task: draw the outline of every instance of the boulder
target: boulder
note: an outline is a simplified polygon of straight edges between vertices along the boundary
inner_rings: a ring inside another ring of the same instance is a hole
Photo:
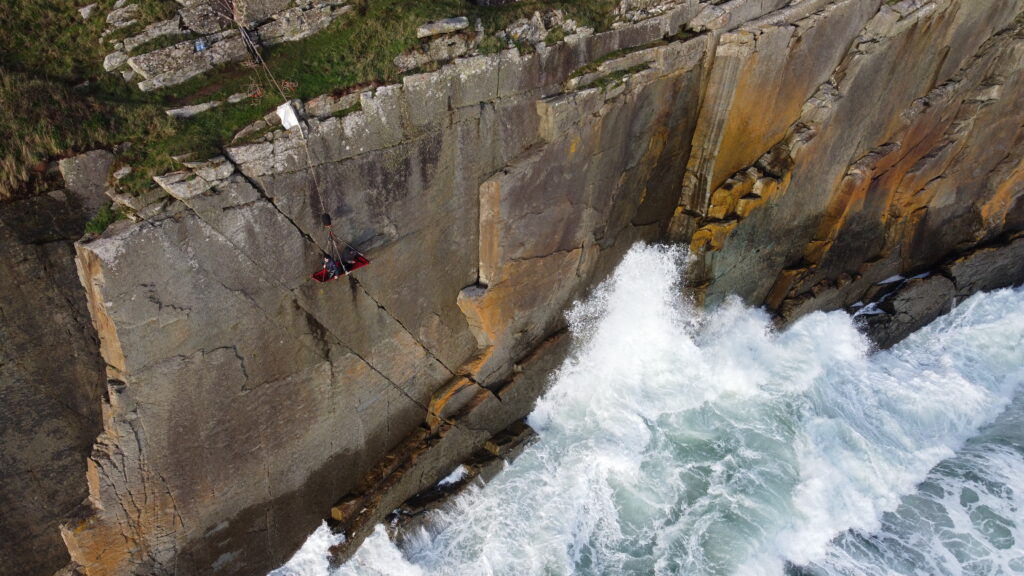
[[[140,74],[145,80],[139,83],[140,90],[147,91],[180,83],[190,78],[203,73],[220,64],[245,58],[247,53],[244,41],[235,29],[206,38],[207,44],[206,50],[196,51],[194,40],[188,40],[169,47],[129,58],[128,63],[136,73]]]
[[[116,8],[108,14],[106,21],[112,28],[116,29],[126,27],[136,22],[136,18],[141,10],[137,4],[127,4],[122,7]]]
[[[932,322],[935,318],[950,311],[955,304],[956,297],[955,286],[950,279],[940,275],[933,275],[909,280],[883,301],[875,305],[882,313],[866,314],[857,317],[865,332],[880,349],[889,348],[910,334]]]
[[[189,118],[206,111],[210,110],[223,104],[223,101],[212,101],[204,103],[191,105],[178,108],[166,110],[165,112],[169,117],[176,118]]]
[[[175,34],[180,34],[185,31],[181,28],[181,21],[180,17],[176,16],[173,18],[152,24],[146,27],[143,31],[136,35],[125,39],[121,49],[126,52],[130,53],[145,43],[160,37]]]
[[[291,7],[293,0],[234,0],[233,4],[234,12],[236,16],[243,26],[249,27],[263,23],[275,15]]]
[[[329,4],[328,5],[304,9],[297,7],[286,10],[274,15],[272,20],[258,28],[258,36],[263,45],[272,45],[301,39],[321,31],[337,18],[351,10],[351,6]]]
[[[94,12],[98,5],[99,4],[93,3],[80,8],[79,7],[78,11],[83,20],[88,20]]]
[[[77,200],[87,214],[92,215],[109,202],[107,191],[109,187],[110,172],[114,158],[113,154],[104,150],[95,150],[87,153],[59,160],[59,169],[65,181],[66,188],[69,194]]]
[[[417,38],[424,38],[437,35],[447,34],[468,28],[470,24],[468,18],[464,16],[450,18],[424,24],[418,27],[416,32]]]
[[[178,11],[185,28],[197,34],[207,35],[211,34],[235,25],[230,16],[222,10],[218,10],[218,5],[207,0],[184,7]]]
[[[119,68],[127,62],[128,58],[127,54],[121,51],[116,51],[105,56],[103,63],[104,70],[110,72]]]
[[[547,31],[542,17],[539,12],[535,12],[531,18],[521,18],[510,25],[504,30],[504,36],[509,42],[520,43],[537,44],[544,41]]]
[[[1024,284],[1024,234],[1017,234],[1015,238],[1008,243],[989,246],[975,251],[948,264],[945,268],[955,281],[957,299],[963,299],[978,291],[988,291],[1005,286]]]

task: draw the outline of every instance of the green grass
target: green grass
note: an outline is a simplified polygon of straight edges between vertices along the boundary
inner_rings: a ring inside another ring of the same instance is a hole
[[[221,153],[223,145],[229,142],[238,130],[265,115],[269,108],[245,102],[233,105],[226,104],[210,112],[186,119],[168,119],[172,126],[165,138],[144,138],[134,144],[119,157],[121,161],[132,166],[133,171],[118,183],[123,190],[136,194],[153,187],[153,177],[182,167],[171,157],[188,154],[192,160],[203,160]]]
[[[494,54],[499,52],[504,48],[503,44],[499,39],[492,35],[486,35],[480,42],[477,48],[481,54]]]
[[[622,57],[629,54],[667,44],[669,40],[660,40],[655,42],[648,44],[616,50],[607,54],[602,57],[592,61],[581,67],[573,71],[569,78],[575,78],[598,71],[601,65],[605,63]]]
[[[146,54],[146,53],[175,45],[184,41],[191,40],[198,36],[193,33],[179,33],[175,34],[170,34],[156,37],[138,46],[127,54],[131,55]]]
[[[112,46],[114,42],[139,34],[149,25],[172,17],[180,6],[173,0],[135,0],[131,2],[139,6],[139,11],[136,17],[137,22],[126,27],[115,30],[104,39],[107,47]],[[101,3],[97,10],[100,19],[106,16],[107,10],[99,11],[107,3]],[[92,17],[97,18],[96,13]]]
[[[0,16],[0,23],[6,31],[0,38],[0,138],[0,198],[33,192],[39,166],[50,160],[99,147],[109,148],[127,142],[117,160],[133,167],[132,173],[118,183],[123,191],[138,193],[153,186],[152,177],[181,167],[170,157],[190,153],[197,160],[217,154],[238,130],[266,114],[283,101],[263,74],[235,62],[176,86],[146,94],[101,69],[104,55],[111,51],[110,40],[138,33],[145,25],[171,16],[177,4],[172,0],[139,0],[142,10],[139,23],[101,41],[105,16],[115,0],[101,0],[92,18],[83,22],[76,9],[86,0],[15,0]],[[400,77],[393,58],[420,45],[414,30],[423,22],[460,15],[481,20],[488,35],[535,11],[559,8],[581,25],[607,30],[616,0],[526,0],[506,6],[483,8],[464,0],[359,0],[357,9],[310,38],[264,49],[263,55],[276,80],[295,85],[288,97],[308,98],[354,86],[396,82]],[[264,87],[263,99],[222,106],[187,120],[167,119],[164,109],[224,98],[237,92],[247,92],[255,83]],[[500,51],[498,43],[485,41],[482,52]],[[152,46],[162,46],[174,38],[154,39]]]
[[[548,31],[545,38],[545,44],[550,45],[555,44],[562,41],[567,36],[566,32],[563,28],[559,26]]]
[[[112,208],[112,205],[108,204],[100,208],[99,212],[90,220],[85,224],[85,232],[91,234],[100,235],[112,224],[127,217],[121,208]]]
[[[179,5],[173,0],[133,0],[140,8],[139,23],[115,32],[102,41],[100,36],[106,27],[105,17],[114,4],[114,0],[95,0],[98,5],[90,19],[83,21],[77,9],[89,3],[84,0],[8,0],[0,12],[0,25],[4,31],[0,36],[0,66],[9,71],[22,72],[68,82],[78,82],[102,73],[102,58],[112,50],[111,41],[137,33],[148,24],[172,16]]]
[[[362,110],[361,102],[357,102],[352,105],[348,107],[338,111],[331,115],[335,117],[342,118],[351,114]]]
[[[48,160],[103,146],[108,146],[130,140],[141,142],[157,141],[174,133],[174,126],[163,113],[163,107],[136,96],[120,79],[112,76],[95,81],[87,86],[76,88],[64,82],[17,72],[8,72],[0,68],[0,184],[0,199],[17,191],[22,195],[34,193],[42,182],[36,177],[42,173]]]
[[[40,177],[47,161],[97,147],[109,147],[125,141],[151,141],[166,137],[173,132],[173,127],[164,114],[163,97],[143,94],[102,69],[102,61],[110,46],[99,38],[105,26],[104,18],[115,0],[101,0],[89,21],[83,21],[77,9],[86,3],[79,0],[14,0],[0,12],[0,25],[5,31],[0,37],[0,200],[16,195],[32,194],[45,184]],[[174,0],[144,0],[141,4],[144,17],[158,17],[167,13]]]
[[[578,89],[583,90],[593,88],[599,88],[603,90],[622,84],[626,77],[648,69],[650,67],[648,63],[644,63],[625,69],[614,72],[596,79],[592,82]]]

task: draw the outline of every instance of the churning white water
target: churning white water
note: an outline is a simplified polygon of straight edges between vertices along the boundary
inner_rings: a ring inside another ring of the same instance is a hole
[[[568,313],[575,349],[528,420],[540,438],[488,485],[462,493],[426,528],[408,536],[399,550],[380,527],[346,565],[329,572],[322,556],[332,537],[323,529],[276,576],[437,575],[756,574],[1024,574],[1024,289],[976,295],[891,350],[873,354],[845,312],[810,314],[782,333],[772,331],[767,315],[733,300],[704,316],[679,297],[684,254],[677,249],[638,245],[630,251],[611,279]]]

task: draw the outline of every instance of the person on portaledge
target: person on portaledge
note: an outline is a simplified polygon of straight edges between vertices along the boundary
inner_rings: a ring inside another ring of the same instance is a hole
[[[333,259],[326,255],[323,255],[323,268],[327,273],[327,279],[332,279],[340,275],[341,271],[337,263]]]

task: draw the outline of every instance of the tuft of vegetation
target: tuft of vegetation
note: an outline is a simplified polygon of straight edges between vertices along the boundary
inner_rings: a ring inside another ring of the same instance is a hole
[[[179,6],[174,0],[135,0],[140,6],[139,23],[101,39],[105,20],[115,0],[100,0],[93,16],[84,21],[77,11],[85,0],[11,0],[0,15],[0,25],[7,31],[0,41],[0,197],[33,193],[35,177],[48,161],[99,147],[119,149],[119,162],[133,166],[132,173],[117,184],[124,191],[138,193],[153,187],[152,177],[179,167],[171,157],[189,153],[196,159],[217,154],[238,130],[266,114],[283,101],[264,72],[238,63],[228,64],[177,86],[146,94],[102,69],[102,59],[112,50],[111,41],[139,33],[147,24],[171,17]],[[491,35],[522,17],[557,8],[582,25],[601,30],[609,29],[616,0],[527,0],[503,6],[481,7],[464,0],[358,0],[356,10],[309,38],[264,49],[263,56],[271,73],[287,89],[287,98],[309,98],[346,87],[399,81],[401,75],[392,62],[396,56],[420,46],[414,29],[426,22],[459,15],[481,20],[488,36],[480,51],[497,52],[502,46]],[[189,119],[168,119],[166,109],[218,99],[240,92],[263,94],[246,102],[222,106]],[[181,40],[181,36],[154,39],[143,51]]]
[[[357,102],[350,106],[341,110],[334,112],[332,116],[342,118],[351,114],[362,110],[361,102]]]
[[[544,40],[545,44],[550,45],[555,44],[562,41],[567,35],[565,30],[560,25],[548,31],[546,35]]]
[[[502,42],[498,38],[493,35],[486,35],[480,42],[477,48],[481,54],[494,54],[500,52],[504,47]]]
[[[590,62],[583,66],[573,71],[569,78],[575,78],[598,71],[601,65],[607,62],[620,58],[629,54],[667,44],[669,40],[660,40],[655,42],[643,45],[621,49],[611,52],[602,57]]]
[[[668,43],[679,41],[686,41],[691,39],[697,36],[697,33],[689,29],[685,28],[681,28],[679,31],[674,34],[665,37],[664,40]]]
[[[175,45],[185,41],[193,40],[199,36],[193,33],[175,33],[156,37],[136,47],[128,53],[131,55],[145,54],[157,50]]]
[[[0,199],[34,193],[40,185],[47,161],[97,147],[109,147],[128,140],[151,141],[165,137],[173,130],[159,98],[144,95],[115,76],[102,71],[102,61],[107,51],[100,37],[105,27],[104,15],[112,8],[114,0],[100,0],[91,18],[83,20],[77,9],[85,2],[73,0],[12,0],[0,13],[0,25],[6,32],[0,36],[0,160]],[[172,0],[142,0],[140,18],[164,15],[176,3]]]
[[[48,160],[101,146],[109,146],[126,140],[157,141],[174,133],[173,123],[163,113],[163,107],[139,98],[116,77],[104,78],[87,86],[74,87],[60,81],[18,72],[8,72],[0,67],[0,199],[12,196],[15,190],[32,194],[38,176],[44,172]]]
[[[596,79],[592,82],[580,88],[580,90],[584,90],[594,88],[598,88],[605,90],[623,83],[626,77],[646,70],[650,67],[648,63],[644,63],[625,69],[614,72]]]
[[[85,232],[90,234],[99,235],[103,233],[110,225],[119,220],[125,219],[126,215],[120,207],[114,209],[110,203],[100,208],[95,216],[86,223],[85,228]]]

